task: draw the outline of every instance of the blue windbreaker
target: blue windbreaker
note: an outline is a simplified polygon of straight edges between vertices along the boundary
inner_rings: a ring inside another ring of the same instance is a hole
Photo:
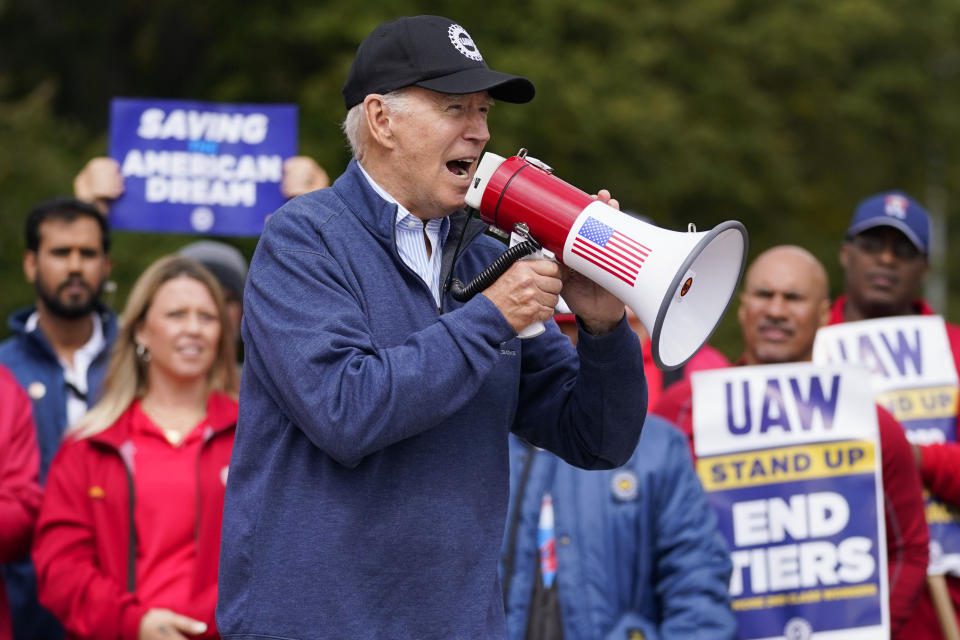
[[[728,590],[731,566],[725,541],[717,528],[717,521],[695,473],[684,435],[667,422],[654,416],[647,417],[639,447],[627,464],[614,470],[586,471],[570,466],[548,452],[540,451],[513,437],[510,442],[511,476],[510,514],[505,531],[501,571],[505,594],[508,638],[522,640],[525,635],[538,560],[537,529],[542,496],[549,491],[553,502],[556,542],[556,577],[564,640],[725,640],[735,636],[735,620],[730,608]]]

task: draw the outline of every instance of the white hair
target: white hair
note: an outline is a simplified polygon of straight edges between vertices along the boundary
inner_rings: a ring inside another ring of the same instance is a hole
[[[354,158],[358,160],[362,160],[367,144],[367,123],[365,111],[361,102],[349,109],[341,127],[347,139]],[[406,87],[384,94],[381,97],[383,105],[390,111],[394,113],[408,113],[411,108],[412,101]]]

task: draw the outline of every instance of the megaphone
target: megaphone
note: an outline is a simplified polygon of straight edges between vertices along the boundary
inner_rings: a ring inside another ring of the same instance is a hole
[[[635,219],[554,176],[551,168],[521,151],[510,159],[488,152],[483,156],[465,198],[467,205],[479,211],[482,220],[505,233],[523,233],[555,256],[557,260],[610,292],[632,309],[651,335],[652,355],[657,367],[667,370],[677,369],[690,359],[713,333],[734,294],[746,261],[747,231],[739,221],[726,221],[706,232],[674,232]]]

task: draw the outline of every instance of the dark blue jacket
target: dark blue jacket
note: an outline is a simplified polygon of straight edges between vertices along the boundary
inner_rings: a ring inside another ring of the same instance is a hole
[[[0,344],[0,363],[10,369],[31,398],[40,455],[40,482],[44,485],[49,466],[60,445],[67,423],[67,389],[62,367],[51,345],[40,329],[30,332],[26,332],[26,321],[36,309],[32,307],[16,311],[7,321],[13,335]],[[8,592],[16,640],[54,640],[63,634],[52,615],[40,606],[36,598],[36,580],[32,564],[27,558],[20,562],[4,565],[3,572]],[[109,361],[109,352],[117,333],[116,316],[104,307],[97,311],[101,318],[106,346],[95,358],[88,371],[88,395],[91,407],[99,391]]]
[[[565,640],[629,640],[640,637],[650,640],[723,640],[735,637],[735,619],[730,609],[728,591],[731,567],[727,548],[697,477],[684,436],[665,420],[649,415],[637,451],[626,465],[609,471],[582,471],[513,437],[510,444],[511,470],[510,516],[505,530],[502,575],[505,592],[508,637],[512,640],[524,639],[538,561],[537,528],[543,493],[551,493],[555,517],[557,568],[556,582]]]
[[[553,322],[543,336],[522,343],[497,309],[483,294],[462,305],[446,295],[440,314],[428,287],[399,257],[394,238],[395,206],[384,201],[368,185],[354,161],[332,187],[293,199],[269,219],[256,251],[246,285],[243,330],[246,351],[238,429],[227,490],[219,584],[218,626],[224,638],[500,638],[505,632],[497,567],[508,494],[508,429],[512,429],[583,467],[610,468],[626,462],[638,439],[647,400],[639,342],[624,320],[613,332],[600,338],[581,336],[580,358]],[[454,215],[442,258],[448,272],[461,231],[468,230],[454,273],[464,282],[485,268],[505,247]]]

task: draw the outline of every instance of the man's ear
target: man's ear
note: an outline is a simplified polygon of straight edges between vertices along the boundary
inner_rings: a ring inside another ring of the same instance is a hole
[[[829,298],[825,298],[821,301],[818,313],[819,327],[823,327],[829,324],[831,313],[831,303]]]
[[[37,271],[37,253],[31,250],[24,251],[23,260],[23,271],[27,282],[32,284],[36,281]]]
[[[839,257],[839,262],[845,272],[847,270],[848,266],[849,257],[848,253],[849,249],[847,241],[840,246]]]
[[[372,140],[382,147],[390,149],[394,148],[396,144],[392,128],[394,121],[394,117],[386,106],[380,94],[371,94],[366,96],[362,105],[365,115],[366,126]]]

